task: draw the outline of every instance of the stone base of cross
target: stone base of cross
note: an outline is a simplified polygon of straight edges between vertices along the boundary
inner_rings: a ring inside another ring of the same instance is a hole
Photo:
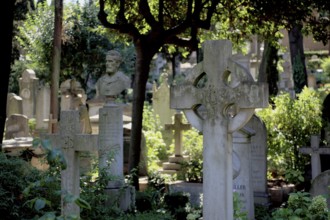
[[[241,128],[247,123],[254,113],[255,108],[268,106],[268,89],[267,84],[255,83],[248,70],[241,64],[232,58],[232,46],[230,41],[226,40],[220,40],[218,41],[206,41],[203,45],[204,58],[202,62],[196,65],[188,76],[189,78],[181,85],[176,85],[171,88],[171,108],[182,110],[184,111],[190,123],[198,129],[203,132],[203,181],[203,220],[233,220],[233,176],[232,153],[232,133]],[[206,79],[206,83],[198,83],[202,78]]]

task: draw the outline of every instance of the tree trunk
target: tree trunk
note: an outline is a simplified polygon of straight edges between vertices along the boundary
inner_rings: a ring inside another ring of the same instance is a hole
[[[279,78],[277,68],[278,57],[277,53],[277,49],[267,41],[265,41],[264,44],[264,50],[262,56],[262,58],[259,69],[258,82],[266,82],[268,83],[269,91],[270,98],[276,96],[278,92],[278,88],[277,83]]]
[[[0,18],[2,30],[2,48],[0,51],[1,54],[0,65],[2,72],[0,87],[0,107],[1,105],[0,112],[0,142],[2,143],[5,124],[6,118],[6,113],[7,99],[9,79],[10,74],[11,70],[11,59],[12,49],[13,27],[13,19],[15,0],[9,0],[5,1],[1,8],[2,8]],[[0,151],[2,149],[1,145],[0,143]]]
[[[51,87],[50,114],[52,115],[52,119],[58,120],[58,114],[59,116],[58,109],[59,109],[58,98],[60,72],[61,50],[61,42],[62,28],[63,6],[63,0],[55,0],[55,19],[54,38],[53,45],[52,62],[52,66]],[[53,124],[52,125],[52,133],[53,133],[57,132],[57,123]]]
[[[294,89],[296,93],[300,93],[302,91],[303,87],[307,85],[307,73],[306,69],[304,52],[303,43],[303,36],[301,32],[302,26],[301,24],[296,24],[292,29],[288,31],[290,48],[291,61],[293,73],[294,87]]]
[[[143,119],[143,110],[145,98],[146,85],[149,75],[150,65],[152,58],[155,53],[151,52],[151,46],[146,43],[141,43],[141,40],[135,43],[137,59],[136,57],[136,72],[134,80],[133,89],[133,97],[132,122],[131,135],[129,155],[129,171],[137,175],[133,175],[133,184],[136,190],[139,190],[138,174],[139,168],[141,148],[142,123]],[[133,172],[134,169],[137,172]]]

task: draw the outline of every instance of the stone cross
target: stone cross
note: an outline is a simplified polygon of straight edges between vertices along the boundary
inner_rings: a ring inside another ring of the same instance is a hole
[[[257,84],[244,66],[231,59],[232,55],[232,46],[230,41],[226,40],[220,40],[218,41],[206,41],[203,46],[204,58],[202,62],[195,66],[186,82],[182,85],[178,85],[171,88],[171,108],[184,110],[189,122],[198,129],[203,132],[203,144],[204,148],[203,155],[204,159],[203,164],[203,219],[208,220],[233,220],[233,176],[232,153],[232,132],[241,128],[252,117],[255,108],[268,106],[268,89],[266,84]],[[206,83],[200,83],[203,78],[207,80]],[[204,109],[204,113],[199,110]]]
[[[311,138],[311,147],[304,147],[299,149],[299,152],[303,154],[307,154],[311,155],[311,161],[312,175],[312,179],[313,179],[318,176],[321,172],[321,165],[320,156],[321,154],[325,154],[329,155],[330,153],[330,148],[324,148],[326,147],[320,148],[319,147],[320,141],[320,137],[317,135],[312,135]]]
[[[61,133],[57,134],[48,135],[50,142],[53,146],[61,149],[65,158],[67,165],[66,169],[62,170],[61,175],[61,190],[75,196],[79,196],[80,187],[79,182],[80,177],[79,166],[79,152],[86,151],[94,151],[98,149],[98,139],[97,135],[81,134],[81,127],[79,119],[79,112],[71,110],[69,111],[62,111],[61,114],[59,126],[60,126],[59,132]],[[62,194],[62,214],[65,218],[65,216],[74,215],[79,216],[80,212],[79,206],[74,203],[67,203],[63,200],[65,195]]]
[[[191,129],[191,125],[182,123],[182,114],[180,113],[176,113],[175,116],[174,120],[174,124],[165,124],[165,130],[174,130],[175,146],[175,157],[182,157],[182,131]]]

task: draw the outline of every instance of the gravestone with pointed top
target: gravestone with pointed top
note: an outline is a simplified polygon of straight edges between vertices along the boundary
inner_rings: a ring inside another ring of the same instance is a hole
[[[198,129],[203,132],[203,144],[204,148],[203,153],[204,160],[203,165],[203,220],[233,220],[233,194],[232,190],[233,184],[232,145],[232,133],[242,127],[252,117],[255,108],[268,106],[268,89],[266,84],[259,84],[254,82],[252,77],[244,66],[236,62],[232,57],[232,46],[230,41],[226,40],[221,40],[217,41],[206,41],[203,46],[204,58],[202,62],[195,66],[186,82],[181,85],[177,85],[171,88],[171,108],[184,110],[189,122]],[[206,83],[201,82],[203,77],[206,76]]]
[[[22,99],[19,95],[18,97],[15,93],[8,93],[7,98],[7,106],[6,113],[7,119],[10,115],[17,114],[23,114]]]

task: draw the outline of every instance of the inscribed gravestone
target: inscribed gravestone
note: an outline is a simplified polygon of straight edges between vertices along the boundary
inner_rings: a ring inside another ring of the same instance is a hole
[[[268,89],[266,84],[258,84],[254,82],[252,77],[244,66],[232,59],[231,43],[225,39],[218,41],[206,41],[203,46],[204,52],[204,58],[203,62],[195,66],[189,78],[184,84],[171,88],[171,108],[184,110],[189,122],[199,130],[203,132],[204,157],[203,170],[203,218],[207,220],[229,220],[233,219],[233,200],[232,189],[233,185],[232,152],[232,138],[231,133],[241,128],[252,116],[256,107],[266,107],[268,104]],[[206,75],[206,83],[199,86],[199,81]],[[197,109],[203,106],[205,110],[204,114],[200,114]]]
[[[13,114],[7,118],[6,124],[5,135],[5,139],[10,139],[20,137],[30,137],[28,122],[28,118],[24,115],[17,114]]]
[[[268,204],[269,200],[268,201],[267,178],[267,132],[266,127],[262,120],[258,116],[254,115],[251,119],[246,126],[249,127],[255,131],[255,135],[251,137],[251,159],[252,165],[251,165],[254,196],[255,203],[262,205]]]
[[[49,118],[50,110],[50,88],[48,84],[39,89],[38,91],[36,103],[36,110],[37,108],[36,115],[36,129],[47,129],[48,127],[48,123],[44,120]]]
[[[39,79],[37,78],[35,73],[34,71],[30,69],[26,69],[22,74],[22,76],[19,80],[19,85],[20,91],[19,93],[22,98],[23,114],[27,116],[29,118],[34,118],[36,109],[36,105],[35,107]]]
[[[241,129],[233,133],[233,178],[234,176],[233,184],[233,188],[234,192],[238,193],[239,198],[242,203],[241,211],[247,212],[249,220],[254,220],[254,205],[253,188],[251,170],[251,138],[254,134],[254,130],[251,129],[246,126]]]
[[[18,96],[14,93],[9,93],[7,96],[7,107],[6,111],[7,119],[10,115],[15,114],[22,114],[23,112],[22,102],[22,98]]]

